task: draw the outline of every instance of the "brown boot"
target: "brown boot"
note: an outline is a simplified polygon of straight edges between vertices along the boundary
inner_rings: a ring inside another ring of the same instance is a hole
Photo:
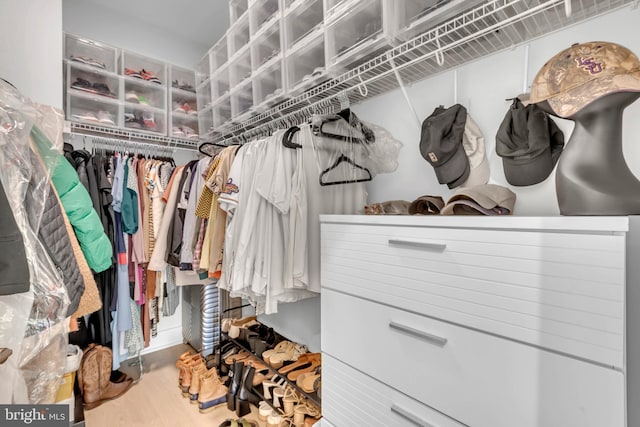
[[[214,367],[202,375],[199,394],[198,396],[199,410],[200,413],[208,413],[220,405],[226,403],[227,387],[224,386],[219,377]]]
[[[191,368],[192,372],[191,381],[189,392],[190,404],[198,404],[198,395],[200,390],[201,384],[201,378],[207,371],[206,365],[203,362]]]
[[[188,388],[185,392],[182,382],[183,383],[184,378],[187,371],[185,371],[181,368],[185,367],[189,367],[202,361],[200,354],[191,355],[184,358],[182,354],[181,357],[176,363],[177,368],[178,366],[179,372],[179,388],[184,392],[188,393]]]
[[[97,345],[92,345],[86,350],[81,363],[78,380],[80,385],[85,409],[91,409],[100,405],[105,401],[114,399],[122,395],[131,387],[133,380],[129,378],[119,383],[112,383],[110,380],[112,364],[112,353],[109,348]]]
[[[198,361],[194,361],[190,363],[184,365],[180,368],[181,372],[180,373],[182,378],[181,383],[181,388],[183,397],[188,398],[189,396],[189,389],[190,389],[193,376],[193,370],[197,368],[201,365],[204,365],[204,363],[200,358]]]

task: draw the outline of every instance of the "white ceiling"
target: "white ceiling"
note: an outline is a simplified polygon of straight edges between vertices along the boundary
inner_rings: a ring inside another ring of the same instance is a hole
[[[85,3],[91,3],[119,14],[125,15],[143,23],[161,28],[170,34],[174,34],[182,38],[210,47],[222,36],[229,26],[229,11],[228,0],[84,0]]]

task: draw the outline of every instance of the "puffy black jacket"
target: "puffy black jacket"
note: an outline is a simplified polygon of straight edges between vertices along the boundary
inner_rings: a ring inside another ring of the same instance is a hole
[[[28,291],[30,286],[30,278],[29,271],[24,244],[21,233],[18,228],[10,205],[3,186],[0,182],[0,295],[6,295],[24,292]]]

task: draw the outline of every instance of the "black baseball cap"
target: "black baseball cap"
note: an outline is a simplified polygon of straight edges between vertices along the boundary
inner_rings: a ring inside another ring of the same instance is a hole
[[[502,158],[505,177],[510,184],[516,186],[525,186],[532,185],[542,182],[550,175],[564,148],[564,135],[550,116],[535,104],[524,105],[516,98],[509,109],[498,130],[496,137],[496,152]]]
[[[425,119],[422,124],[420,147],[421,154],[434,168],[439,184],[447,184],[449,188],[454,188],[464,183],[468,178],[470,171],[470,165],[462,143],[467,115],[466,108],[458,103],[446,109],[442,106],[437,107],[432,114]]]

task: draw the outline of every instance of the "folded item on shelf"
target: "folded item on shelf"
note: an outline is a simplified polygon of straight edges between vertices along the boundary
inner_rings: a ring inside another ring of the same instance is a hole
[[[513,215],[514,207],[516,200],[516,194],[507,188],[493,184],[485,184],[472,187],[462,187],[448,200],[441,212],[442,215]]]
[[[370,204],[365,206],[364,211],[366,215],[409,215],[409,210],[410,202],[403,200],[394,200],[392,201],[387,201],[379,203]]]
[[[408,209],[410,215],[436,215],[440,213],[445,204],[443,198],[439,196],[424,195],[418,198],[411,203]]]

